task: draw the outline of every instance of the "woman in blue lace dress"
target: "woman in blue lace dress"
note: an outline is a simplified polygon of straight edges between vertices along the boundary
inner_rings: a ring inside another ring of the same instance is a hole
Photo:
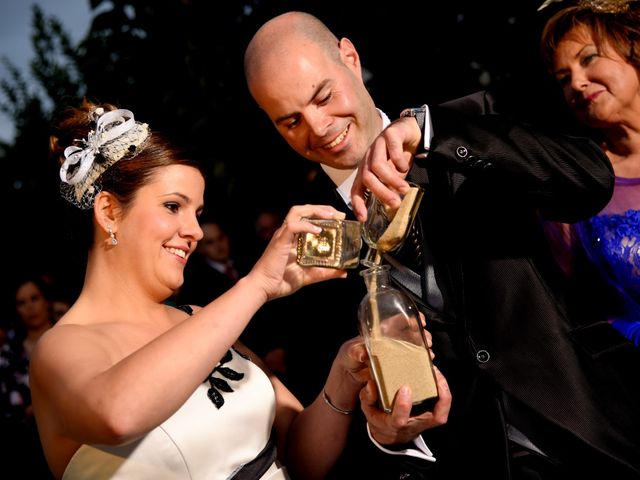
[[[558,11],[547,23],[542,35],[542,53],[562,89],[565,100],[580,122],[587,126],[598,140],[612,163],[616,177],[614,192],[610,202],[597,216],[577,224],[571,228],[565,226],[565,238],[582,248],[601,275],[615,290],[616,305],[611,305],[607,313],[612,325],[636,344],[640,345],[640,3],[636,0],[579,0],[577,4]]]

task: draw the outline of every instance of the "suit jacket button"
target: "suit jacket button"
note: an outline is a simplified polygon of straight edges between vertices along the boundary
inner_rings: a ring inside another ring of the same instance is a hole
[[[476,359],[481,363],[486,363],[490,360],[490,355],[488,351],[484,350],[479,350],[476,354]]]
[[[459,146],[456,150],[456,155],[460,158],[466,158],[468,154],[468,152],[467,148],[463,146]]]

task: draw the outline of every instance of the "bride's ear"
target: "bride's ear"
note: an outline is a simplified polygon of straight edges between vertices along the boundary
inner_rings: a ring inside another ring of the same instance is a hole
[[[117,245],[117,240],[116,235],[118,231],[118,223],[120,210],[118,201],[111,193],[102,191],[96,197],[94,201],[94,216],[97,227],[96,235],[100,234],[100,238],[113,246]]]

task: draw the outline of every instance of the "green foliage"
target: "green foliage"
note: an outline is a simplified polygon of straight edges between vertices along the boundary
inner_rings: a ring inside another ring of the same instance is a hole
[[[46,17],[38,6],[33,5],[33,29],[32,40],[35,56],[31,64],[31,71],[34,81],[30,81],[6,58],[1,59],[8,72],[8,78],[0,78],[0,110],[11,117],[16,128],[13,142],[0,145],[0,160],[3,166],[0,194],[4,204],[12,207],[7,210],[5,223],[14,235],[17,254],[9,257],[9,270],[37,267],[57,269],[62,259],[60,255],[64,252],[63,237],[55,233],[60,227],[61,205],[58,193],[58,167],[48,156],[48,140],[52,111],[63,98],[75,98],[81,93],[81,78],[75,67],[76,54],[62,25],[54,18]]]
[[[64,99],[77,97],[82,91],[82,79],[77,67],[79,56],[76,50],[71,44],[69,36],[59,21],[54,17],[46,17],[40,8],[33,4],[33,30],[32,41],[35,53],[35,58],[31,63],[31,70],[34,77],[45,92],[48,98],[55,105]]]

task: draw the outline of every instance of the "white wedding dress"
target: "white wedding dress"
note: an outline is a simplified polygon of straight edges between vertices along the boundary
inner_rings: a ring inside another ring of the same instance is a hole
[[[275,395],[270,381],[262,370],[232,348],[230,361],[218,365],[211,375],[191,396],[179,410],[159,426],[137,441],[123,446],[83,445],[73,456],[64,473],[63,480],[142,479],[164,480],[175,479],[212,480],[232,478],[241,467],[255,458],[266,446],[270,437],[275,414]],[[218,409],[208,395],[208,390],[221,381],[230,386],[234,391],[215,390],[224,398],[224,404]],[[286,470],[275,461],[260,479],[279,480],[288,478]],[[236,373],[245,375],[240,379],[235,381]]]

